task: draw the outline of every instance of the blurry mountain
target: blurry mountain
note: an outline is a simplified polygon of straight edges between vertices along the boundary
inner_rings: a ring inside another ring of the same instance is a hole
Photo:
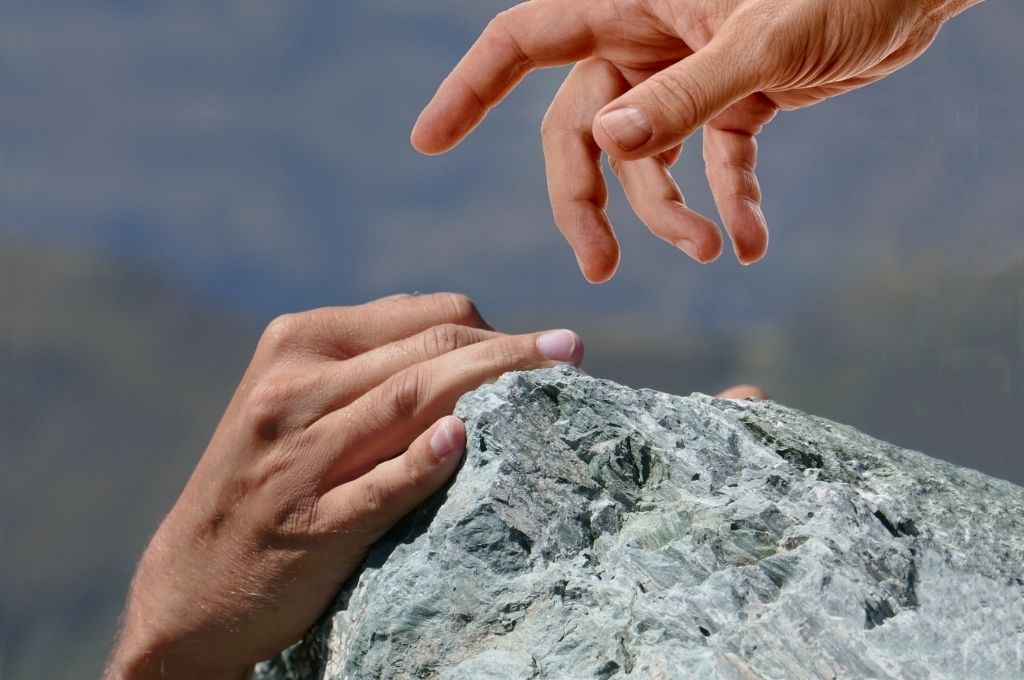
[[[0,6],[0,173],[6,229],[38,241],[58,241],[144,261],[216,301],[265,315],[285,309],[368,298],[401,290],[458,289],[499,313],[532,313],[535,304],[600,313],[640,313],[679,329],[698,324],[734,329],[792,310],[847,286],[873,261],[895,263],[924,251],[954,252],[969,259],[1019,241],[1021,159],[1024,153],[1024,55],[1017,30],[1024,22],[1024,4],[1010,0],[987,0],[946,26],[931,49],[919,61],[880,83],[811,109],[780,114],[761,137],[760,175],[773,234],[769,258],[754,269],[740,269],[728,254],[713,266],[700,268],[646,232],[613,189],[611,212],[624,244],[624,263],[613,285],[594,288],[581,283],[573,258],[550,222],[538,132],[540,119],[565,70],[534,73],[461,147],[443,157],[425,158],[412,151],[407,136],[422,104],[490,17],[510,3],[461,0],[337,3],[252,1],[146,3],[58,1],[43,3],[16,1]],[[695,138],[676,171],[690,204],[714,216]]]
[[[255,342],[256,334],[249,325],[213,312],[141,271],[84,257],[0,244],[4,315],[0,322],[0,337],[10,342],[3,358],[3,392],[8,416],[3,424],[11,448],[4,461],[2,511],[5,538],[0,570],[0,608],[3,612],[0,678],[97,678],[135,561],[162,514],[170,507],[206,443]]]

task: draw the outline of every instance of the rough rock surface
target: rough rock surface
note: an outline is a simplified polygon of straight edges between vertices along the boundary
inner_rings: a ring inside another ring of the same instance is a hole
[[[703,395],[684,397],[631,389],[561,368],[509,375],[462,398],[456,411],[469,425],[468,457],[454,484],[390,533],[372,552],[362,573],[348,584],[332,610],[302,643],[257,670],[260,680],[326,678],[436,678],[466,680],[609,678],[1024,678],[1024,489],[872,439],[855,430],[772,403],[717,400]]]

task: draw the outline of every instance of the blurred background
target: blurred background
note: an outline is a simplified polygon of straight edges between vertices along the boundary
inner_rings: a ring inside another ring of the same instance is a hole
[[[371,3],[250,0],[150,2],[7,1],[0,11],[0,679],[85,678],[98,676],[136,558],[197,460],[267,321],[281,312],[362,301],[397,292],[456,290],[470,294],[494,326],[511,331],[567,326],[584,335],[591,374],[674,392],[715,391],[737,382],[756,382],[787,404],[858,426],[873,435],[1024,484],[1024,187],[1024,5],[1013,0],[989,0],[951,22],[920,61],[882,82],[810,110],[781,114],[761,136],[759,172],[773,240],[765,261],[744,269],[730,255],[703,268],[646,232],[613,188],[610,212],[623,243],[623,263],[612,283],[586,285],[549,217],[538,124],[565,70],[533,74],[462,146],[442,158],[419,157],[406,141],[414,119],[441,79],[492,16],[508,4],[494,0],[377,0]],[[695,140],[675,171],[691,206],[715,216]]]

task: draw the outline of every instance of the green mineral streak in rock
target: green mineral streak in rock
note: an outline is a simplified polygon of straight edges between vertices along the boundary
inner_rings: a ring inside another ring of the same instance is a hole
[[[509,375],[462,398],[457,409],[469,431],[466,463],[451,486],[398,526],[373,549],[362,572],[347,585],[334,607],[302,642],[257,670],[259,680],[439,678],[449,680],[656,678],[744,679],[859,678],[1024,678],[1024,489],[871,438],[853,429],[768,402],[743,402],[635,390],[559,368]]]

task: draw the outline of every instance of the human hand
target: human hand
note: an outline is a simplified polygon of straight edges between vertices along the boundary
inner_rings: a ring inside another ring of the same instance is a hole
[[[679,156],[685,139],[703,126],[703,150],[707,176],[720,215],[740,263],[750,264],[764,255],[769,239],[755,167],[757,152],[755,137],[778,110],[803,107],[878,80],[915,59],[930,43],[944,20],[977,0],[555,0],[531,0],[498,15],[446,79],[419,118],[412,134],[412,144],[423,153],[441,153],[458,144],[531,69],[577,62],[554,99],[541,128],[554,221],[575,252],[583,274],[592,283],[612,277],[619,261],[619,246],[605,212],[607,191],[599,160],[604,151],[632,207],[649,230],[702,263],[718,258],[723,238],[714,222],[688,208],[669,170]]]
[[[330,603],[345,580],[356,571],[370,546],[403,516],[444,485],[457,468],[465,443],[465,426],[450,414],[458,396],[505,372],[582,361],[582,343],[569,331],[512,336],[492,332],[466,297],[448,294],[416,297],[398,296],[355,307],[323,309],[284,317],[270,324],[240,385],[187,486],[144,553],[132,585],[121,634],[105,676],[108,680],[245,678],[254,663],[273,656],[298,639]]]

